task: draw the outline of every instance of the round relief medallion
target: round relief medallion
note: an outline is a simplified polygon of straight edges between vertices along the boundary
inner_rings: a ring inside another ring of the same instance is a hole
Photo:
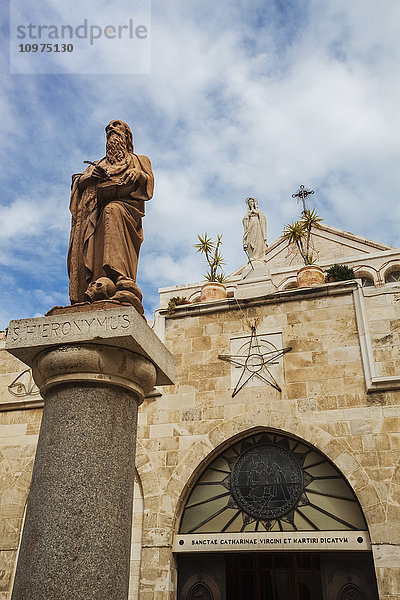
[[[262,444],[248,449],[239,456],[234,465],[231,478],[232,493],[237,504],[244,512],[257,519],[271,520],[284,516],[298,503],[303,490],[302,471],[296,459],[287,449],[271,444]]]

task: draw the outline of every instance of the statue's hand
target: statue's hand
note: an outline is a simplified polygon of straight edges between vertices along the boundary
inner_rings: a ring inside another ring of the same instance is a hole
[[[139,178],[141,172],[134,168],[134,169],[127,171],[122,178],[122,183],[127,184],[131,183],[135,183]]]
[[[97,165],[93,168],[93,170],[90,176],[95,179],[100,180],[105,180],[106,178],[103,169],[99,169]]]
[[[94,177],[91,172],[87,170],[79,176],[78,183],[79,190],[82,191],[88,186],[94,183],[94,179],[96,181],[100,179],[99,177]]]

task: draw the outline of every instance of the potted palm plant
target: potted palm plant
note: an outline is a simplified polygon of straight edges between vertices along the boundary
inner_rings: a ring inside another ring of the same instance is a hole
[[[325,282],[325,274],[323,270],[315,264],[317,259],[316,253],[313,245],[312,230],[320,228],[321,219],[314,209],[309,209],[305,208],[302,212],[301,217],[295,222],[285,225],[283,235],[290,245],[295,247],[303,259],[305,266],[298,270],[297,275],[297,281],[298,287],[307,287],[321,284]]]
[[[222,266],[224,263],[220,250],[222,243],[222,235],[217,233],[216,242],[205,233],[203,236],[198,234],[198,243],[194,245],[198,252],[204,255],[209,268],[207,272],[204,276],[207,282],[202,286],[200,302],[227,298],[226,288],[224,284],[225,276],[222,270]]]

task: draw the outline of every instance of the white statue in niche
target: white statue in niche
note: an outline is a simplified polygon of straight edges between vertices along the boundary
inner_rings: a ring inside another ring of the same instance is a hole
[[[246,201],[248,209],[243,219],[244,234],[243,237],[243,250],[247,253],[249,260],[262,260],[264,257],[268,247],[267,242],[267,228],[266,217],[258,207],[258,203],[256,199],[248,197]]]

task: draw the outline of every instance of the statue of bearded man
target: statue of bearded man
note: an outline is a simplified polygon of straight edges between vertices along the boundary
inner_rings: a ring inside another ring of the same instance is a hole
[[[112,120],[105,129],[107,138],[105,157],[92,163],[84,172],[72,176],[72,187],[70,208],[72,219],[70,240],[67,263],[70,282],[70,304],[103,299],[130,303],[143,315],[142,295],[136,283],[139,250],[143,239],[142,219],[145,213],[144,202],[152,198],[154,185],[154,179],[149,158],[134,154],[132,132],[126,123],[119,120]]]

